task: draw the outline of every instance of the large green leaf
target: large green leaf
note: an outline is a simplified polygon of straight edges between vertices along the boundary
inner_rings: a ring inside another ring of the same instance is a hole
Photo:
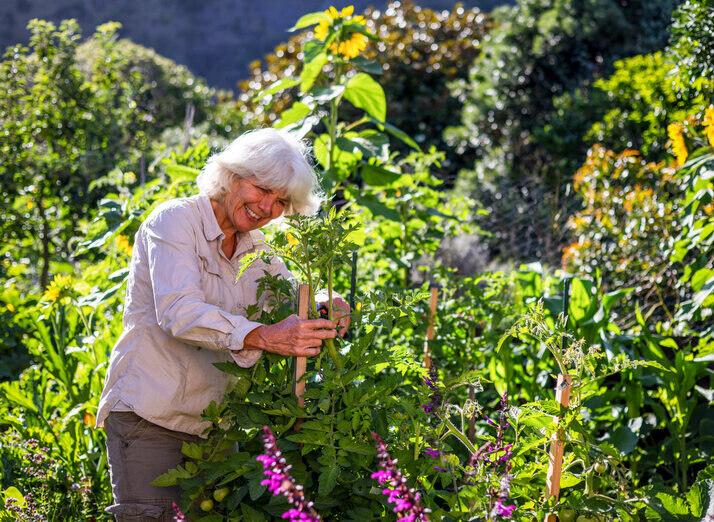
[[[360,175],[365,183],[372,186],[381,186],[388,185],[398,179],[401,175],[400,173],[394,172],[377,165],[363,163],[360,169]]]
[[[369,75],[365,73],[358,73],[349,80],[345,90],[344,97],[356,107],[361,109],[374,118],[380,121],[386,120],[386,100],[384,91],[380,85]]]
[[[274,128],[281,128],[301,121],[311,113],[312,111],[311,107],[300,101],[295,101],[293,105],[282,113],[279,121],[274,124]]]
[[[300,77],[301,82],[300,85],[300,91],[303,93],[307,92],[313,85],[328,60],[328,56],[324,51],[318,54],[308,63],[304,67]]]

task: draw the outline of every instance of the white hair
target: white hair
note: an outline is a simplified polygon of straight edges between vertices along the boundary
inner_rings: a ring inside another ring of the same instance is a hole
[[[196,180],[200,192],[217,201],[222,201],[229,189],[232,177],[256,179],[260,185],[272,190],[284,190],[290,201],[285,210],[286,215],[294,214],[311,215],[317,212],[323,200],[323,196],[315,173],[307,158],[308,146],[302,141],[286,131],[268,128],[246,132],[232,142],[221,152],[211,156]]]

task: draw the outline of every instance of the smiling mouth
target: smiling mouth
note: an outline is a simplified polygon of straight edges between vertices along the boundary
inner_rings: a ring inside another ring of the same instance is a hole
[[[260,216],[251,210],[246,206],[244,207],[246,211],[246,212],[250,218],[251,218],[255,221],[259,221],[261,218]]]

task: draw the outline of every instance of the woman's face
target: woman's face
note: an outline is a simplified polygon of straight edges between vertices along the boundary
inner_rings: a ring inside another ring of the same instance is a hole
[[[259,228],[282,215],[289,202],[287,194],[283,191],[276,191],[260,185],[254,178],[242,179],[234,178],[230,190],[224,199],[224,210],[231,223],[238,233],[245,233]]]

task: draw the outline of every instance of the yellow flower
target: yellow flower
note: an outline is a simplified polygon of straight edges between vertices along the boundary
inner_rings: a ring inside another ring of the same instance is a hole
[[[672,123],[667,126],[668,135],[671,141],[672,149],[677,161],[677,165],[680,166],[684,164],[688,156],[688,153],[683,135],[683,125],[680,123]]]
[[[124,253],[128,256],[131,257],[133,250],[133,248],[129,241],[128,237],[120,234],[116,237],[115,242],[116,246],[119,251]]]
[[[368,38],[363,34],[354,32],[350,35],[349,39],[341,42],[335,42],[330,45],[330,48],[334,53],[342,55],[345,59],[351,59],[357,57],[362,51],[366,49]]]
[[[364,26],[366,22],[363,16],[358,16],[352,17],[354,10],[354,6],[348,6],[339,11],[333,5],[324,12],[327,16],[315,27],[314,32],[316,38],[322,41],[326,41],[331,29],[341,30],[334,41],[330,44],[329,48],[333,53],[341,55],[347,59],[351,59],[357,56],[366,48],[368,39],[364,34],[345,28],[340,27],[343,21],[348,21],[353,24],[358,24]]]
[[[706,109],[703,121],[704,130],[710,145],[714,148],[714,105],[710,106]]]
[[[85,425],[90,427],[94,427],[94,426],[96,419],[95,415],[91,412],[87,411],[85,411],[83,417],[83,421]]]
[[[15,308],[13,304],[11,303],[6,303],[6,309],[7,307],[8,311],[13,312],[15,311]]]
[[[289,245],[294,246],[298,245],[300,243],[299,242],[292,233],[288,233],[286,237]]]
[[[53,303],[57,301],[61,298],[69,296],[72,290],[72,276],[60,274],[55,276],[53,280],[47,288],[42,296],[42,300],[48,302]]]

